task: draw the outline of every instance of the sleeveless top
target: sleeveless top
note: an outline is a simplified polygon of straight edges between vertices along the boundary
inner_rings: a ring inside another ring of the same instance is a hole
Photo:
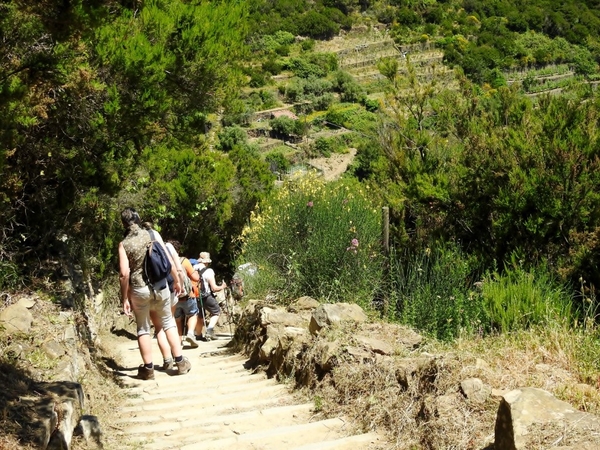
[[[129,228],[128,232],[122,243],[128,258],[130,269],[130,280],[129,282],[132,287],[142,287],[147,285],[142,276],[143,263],[147,248],[151,241],[150,233],[136,224],[132,224]]]

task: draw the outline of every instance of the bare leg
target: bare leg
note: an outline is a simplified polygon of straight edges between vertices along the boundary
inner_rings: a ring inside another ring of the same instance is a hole
[[[197,315],[193,315],[187,318],[187,329],[188,334],[192,332],[192,330],[195,330],[197,325],[198,320],[198,316]]]
[[[213,315],[211,317],[208,325],[207,328],[211,329],[215,329],[214,328],[218,322],[220,315]]]
[[[149,364],[153,362],[152,347],[151,338],[149,334],[146,334],[138,336],[138,344],[141,356],[144,364]]]
[[[177,327],[173,327],[165,330],[166,338],[170,347],[173,357],[176,358],[182,356],[182,348],[180,338],[178,332]]]
[[[152,310],[150,313],[150,317],[156,331],[156,336],[158,345],[161,353],[163,357],[163,359],[167,359],[171,358],[171,349],[167,338],[163,329],[159,318],[156,312]]]
[[[180,337],[180,341],[183,337],[184,330],[183,321],[184,320],[183,316],[175,319],[177,325],[178,333]]]

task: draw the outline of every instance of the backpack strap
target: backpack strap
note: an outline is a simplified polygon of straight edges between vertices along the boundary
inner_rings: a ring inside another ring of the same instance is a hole
[[[207,267],[203,267],[202,269],[198,269],[199,277],[200,277],[198,282],[199,284],[199,295],[201,298],[202,294],[202,287],[203,285],[207,293],[211,293],[210,286],[204,286],[204,284],[204,280],[202,276],[204,272],[209,268]]]

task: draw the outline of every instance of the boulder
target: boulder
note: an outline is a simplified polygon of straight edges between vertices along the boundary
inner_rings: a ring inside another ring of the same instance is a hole
[[[304,296],[297,299],[288,306],[288,311],[294,313],[299,313],[303,311],[311,311],[319,307],[320,303],[316,300],[308,296]]]
[[[409,350],[415,349],[421,346],[423,339],[424,338],[413,330],[407,327],[399,327],[399,332],[398,343]]]
[[[36,303],[36,296],[23,296],[25,297],[21,297],[17,303],[19,305],[28,309],[31,309]]]
[[[7,332],[11,333],[14,332],[28,333],[30,331],[33,320],[33,316],[27,307],[17,303],[9,306],[0,313],[0,325],[4,326]]]
[[[51,340],[43,343],[42,347],[47,356],[52,359],[57,359],[61,357],[61,356],[65,354],[65,348],[61,344],[54,340]]]
[[[296,314],[287,312],[287,311],[277,308],[263,307],[260,312],[260,323],[263,328],[265,328],[270,325],[278,325],[292,327],[306,327],[306,320]]]
[[[600,418],[591,414],[578,411],[569,404],[557,399],[547,391],[536,388],[521,388],[510,391],[502,397],[496,417],[494,450],[523,450],[527,448],[532,448],[533,442],[543,441],[549,443],[545,448],[556,447],[560,441],[564,441],[574,449],[582,450],[586,448],[600,448]]]
[[[269,362],[275,350],[279,344],[280,336],[280,330],[278,327],[269,325],[267,328],[266,339],[260,348],[258,356],[261,363]]]
[[[363,335],[359,335],[354,339],[366,349],[372,352],[382,355],[391,355],[393,352],[393,347],[388,343],[378,339]]]
[[[322,328],[333,324],[348,321],[358,323],[366,322],[367,317],[361,307],[355,304],[339,303],[334,304],[325,304],[321,305],[313,311],[309,327],[311,334],[316,335],[319,333]]]
[[[475,378],[470,378],[461,382],[461,391],[466,398],[470,401],[481,404],[485,402],[491,395],[492,391],[491,387],[484,384],[481,379]]]
[[[322,341],[318,341],[315,346],[315,362],[323,372],[330,372],[337,362],[337,356],[339,352],[340,345],[338,342]]]

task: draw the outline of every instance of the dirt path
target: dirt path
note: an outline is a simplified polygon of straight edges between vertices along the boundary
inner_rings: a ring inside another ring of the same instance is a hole
[[[314,409],[314,404],[299,400],[290,391],[287,386],[245,368],[246,358],[227,349],[228,338],[223,336],[223,340],[204,342],[196,349],[184,348],[184,353],[192,363],[192,370],[186,375],[179,375],[155,369],[155,380],[142,381],[135,378],[140,357],[136,341],[124,338],[114,343],[123,367],[118,372],[125,386],[123,393],[127,398],[125,406],[120,412],[123,439],[130,443],[131,448],[143,448],[147,450],[171,449],[190,450],[276,450],[378,449],[378,436],[374,434],[352,434],[353,427],[342,418],[323,418]],[[155,341],[154,341],[154,361],[163,361]]]
[[[321,171],[325,180],[328,181],[334,180],[340,177],[347,169],[354,159],[357,151],[355,148],[350,148],[348,153],[342,154],[334,154],[330,157],[326,158],[325,157],[312,159],[307,163],[311,166]]]

